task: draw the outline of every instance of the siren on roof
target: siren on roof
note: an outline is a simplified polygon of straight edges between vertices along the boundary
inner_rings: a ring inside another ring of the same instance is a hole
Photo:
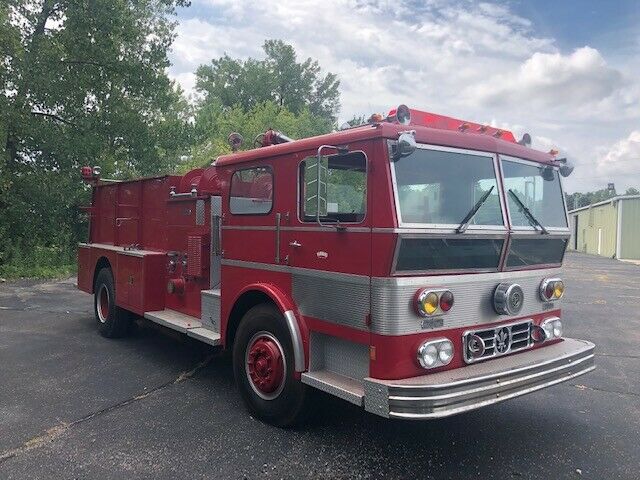
[[[526,147],[530,147],[532,142],[532,141],[531,137],[529,133],[524,133],[522,137],[517,143]]]
[[[228,136],[228,142],[231,147],[232,151],[235,152],[239,150],[242,144],[243,140],[243,138],[241,134],[234,132]]]

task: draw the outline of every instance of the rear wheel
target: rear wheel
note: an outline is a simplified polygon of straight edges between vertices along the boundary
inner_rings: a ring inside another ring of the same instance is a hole
[[[295,425],[303,420],[305,411],[304,406],[306,394],[306,387],[295,376],[293,352],[290,335],[281,314],[273,305],[263,304],[254,307],[245,314],[236,334],[233,350],[233,364],[235,380],[246,406],[253,415],[269,423],[283,427]]]
[[[98,273],[94,287],[94,311],[96,320],[100,334],[108,338],[116,338],[124,336],[129,332],[132,322],[132,315],[127,311],[118,307],[115,302],[115,289],[113,275],[109,268],[103,268]]]

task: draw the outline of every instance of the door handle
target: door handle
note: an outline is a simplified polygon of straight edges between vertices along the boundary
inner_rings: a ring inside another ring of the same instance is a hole
[[[296,240],[293,240],[293,241],[289,243],[289,246],[296,248],[298,248],[302,246],[303,245]]]

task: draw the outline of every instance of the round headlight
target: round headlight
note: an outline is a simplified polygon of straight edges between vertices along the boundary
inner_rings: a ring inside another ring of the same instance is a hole
[[[562,337],[563,331],[562,324],[560,320],[556,320],[553,324],[553,334],[555,338],[559,338]]]
[[[546,339],[550,339],[554,338],[554,330],[552,322],[547,322],[542,325],[543,331],[544,329]]]
[[[549,340],[562,337],[563,333],[563,329],[561,320],[555,316],[544,321],[541,326],[545,333],[545,340]]]
[[[444,365],[449,364],[453,357],[453,344],[449,341],[442,341],[438,346],[438,357],[440,361]]]
[[[443,339],[431,340],[425,342],[418,348],[417,355],[417,359],[420,366],[426,369],[441,367],[447,365],[452,361],[454,354],[454,350],[452,342],[448,339],[444,338]]]
[[[438,350],[435,344],[423,344],[418,351],[418,359],[422,367],[426,368],[430,368],[434,366],[438,360]]]

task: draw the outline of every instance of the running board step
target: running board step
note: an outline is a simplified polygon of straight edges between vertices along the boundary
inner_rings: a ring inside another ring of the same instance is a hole
[[[199,319],[170,309],[159,311],[145,312],[144,317],[154,322],[186,334],[189,329],[202,327],[202,324]]]
[[[364,402],[364,390],[362,382],[337,373],[325,370],[320,370],[316,371],[301,373],[301,382],[336,396],[342,399],[359,406],[363,406]]]
[[[221,344],[221,337],[219,333],[214,331],[207,328],[199,327],[201,328],[192,328],[187,331],[187,335],[208,344],[213,346],[217,346]]]
[[[191,337],[211,345],[216,346],[221,344],[221,337],[219,333],[203,326],[199,319],[176,311],[167,309],[167,310],[149,312],[145,312],[144,317],[154,322],[182,333],[185,333]]]

